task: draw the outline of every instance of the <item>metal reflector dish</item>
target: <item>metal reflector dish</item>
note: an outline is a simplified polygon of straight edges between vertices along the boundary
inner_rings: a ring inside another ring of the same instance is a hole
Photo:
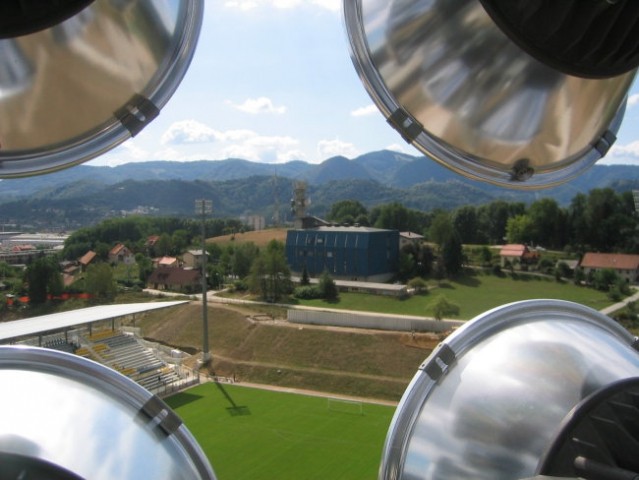
[[[2,389],[0,400],[0,479],[53,479],[67,480],[80,478],[104,480],[123,479],[215,479],[214,474],[204,454],[182,422],[162,401],[131,380],[104,366],[77,356],[40,348],[1,346],[0,351],[0,382]]]
[[[470,0],[343,0],[344,14],[354,64],[368,92],[389,123],[409,142],[429,157],[465,176],[512,188],[535,189],[560,184],[578,175],[605,155],[614,142],[624,113],[627,93],[634,79],[636,68],[617,76],[593,79],[568,75],[542,62],[528,53],[500,29],[481,3],[510,5],[506,2]],[[615,2],[544,2],[563,6],[584,4],[614,8]],[[500,17],[514,29],[519,26],[510,15],[516,16],[520,11],[513,8]],[[534,9],[525,7],[529,2],[520,2],[523,14]],[[567,63],[570,50],[558,60]],[[532,30],[539,22],[523,23]],[[607,25],[593,22],[594,30],[599,24],[604,32]]]
[[[556,475],[553,464],[563,464],[550,453],[564,448],[566,432],[578,430],[571,418],[584,418],[600,404],[599,397],[615,397],[620,395],[618,384],[633,381],[631,396],[636,394],[639,377],[639,353],[636,349],[636,339],[611,319],[587,307],[559,300],[533,300],[505,305],[477,317],[449,336],[420,367],[405,393],[393,418],[383,451],[380,479],[441,480],[461,479],[510,480],[529,478],[539,474]],[[639,401],[637,397],[626,410],[638,412]],[[639,415],[635,414],[627,430],[635,431]],[[611,429],[606,435],[619,438],[618,430]],[[634,449],[633,459],[639,458],[639,449],[629,444]],[[597,460],[616,457],[612,455],[595,456]],[[558,477],[574,477],[562,470]],[[591,456],[598,452],[584,448]],[[539,471],[545,462],[545,471]]]
[[[158,115],[181,81],[193,56],[202,21],[204,0],[95,0],[74,15],[58,24],[26,34],[0,40],[0,178],[10,178],[50,172],[89,160],[109,150],[138,133]],[[42,23],[37,15],[18,19],[16,30],[25,30],[29,21]],[[72,7],[83,2],[67,2]]]

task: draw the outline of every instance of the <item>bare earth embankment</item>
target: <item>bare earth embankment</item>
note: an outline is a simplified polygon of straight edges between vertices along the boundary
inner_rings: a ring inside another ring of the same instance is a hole
[[[213,359],[211,371],[218,375],[235,378],[239,381],[393,401],[398,401],[419,366],[441,339],[432,335],[331,328],[293,325],[282,319],[272,319],[245,307],[215,305],[208,308],[209,328],[209,343]],[[145,338],[176,347],[194,355],[191,360],[194,364],[202,345],[202,305],[194,302],[186,305],[150,313],[136,323]]]

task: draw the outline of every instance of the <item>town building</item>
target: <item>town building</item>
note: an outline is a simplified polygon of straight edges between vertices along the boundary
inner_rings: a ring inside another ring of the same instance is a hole
[[[199,250],[189,250],[183,254],[182,258],[183,262],[185,268],[190,268],[192,269],[199,268],[202,266],[204,255],[203,257],[203,252],[200,248]]]
[[[91,262],[93,262],[96,257],[96,252],[90,250],[82,256],[78,261],[82,270],[82,271],[86,271],[86,269]]]
[[[179,266],[179,262],[176,257],[166,256],[162,256],[153,260],[155,268],[160,268],[164,267],[169,268],[175,268]]]
[[[289,267],[294,275],[301,275],[305,268],[309,276],[316,277],[326,271],[335,279],[353,280],[375,282],[384,282],[390,280],[397,271],[399,252],[399,232],[395,230],[388,230],[365,227],[350,227],[323,226],[309,229],[296,229],[287,231],[286,248],[286,256]]]
[[[586,277],[591,273],[606,269],[614,270],[619,276],[629,283],[636,283],[639,278],[639,255],[625,254],[597,253],[586,253],[583,257],[579,265]]]
[[[119,243],[109,251],[108,255],[108,259],[111,264],[122,264],[131,265],[135,263],[135,258],[133,254],[125,245]]]
[[[148,287],[158,290],[175,291],[175,292],[190,293],[199,288],[201,279],[199,270],[189,270],[180,268],[160,267],[153,271],[147,280]]]
[[[501,266],[502,268],[506,266],[508,261],[513,267],[535,264],[539,259],[539,253],[535,250],[530,248],[526,245],[520,244],[509,244],[503,246],[500,251]]]
[[[257,231],[264,230],[266,227],[266,221],[264,216],[258,215],[250,215],[243,218],[244,224],[251,228],[252,230]]]
[[[34,233],[32,234],[26,233],[13,235],[3,240],[3,246],[9,248],[12,246],[25,245],[32,245],[37,248],[41,249],[42,248],[51,249],[57,247],[63,247],[65,242],[69,237],[69,235],[63,234],[56,234]]]
[[[418,245],[424,241],[424,236],[413,232],[408,231],[406,232],[400,232],[399,236],[400,248],[401,249],[408,245]]]

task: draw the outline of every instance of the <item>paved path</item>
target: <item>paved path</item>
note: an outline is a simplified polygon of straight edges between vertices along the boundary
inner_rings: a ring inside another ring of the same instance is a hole
[[[619,302],[600,310],[604,314],[608,315],[612,313],[625,307],[628,303],[633,302],[639,300],[639,289],[634,294],[630,296]]]

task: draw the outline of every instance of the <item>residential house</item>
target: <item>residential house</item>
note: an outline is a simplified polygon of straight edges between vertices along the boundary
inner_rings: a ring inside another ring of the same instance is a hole
[[[203,252],[200,248],[200,250],[189,250],[183,255],[182,260],[183,258],[184,267],[193,269],[200,268],[203,262]]]
[[[96,257],[96,252],[90,250],[82,256],[78,261],[83,272],[84,271],[85,271],[88,266],[91,262],[93,262]]]
[[[110,263],[115,264],[122,264],[131,265],[135,263],[135,258],[133,254],[125,245],[119,243],[114,247],[112,248],[108,254],[108,259]]]
[[[625,254],[595,253],[586,253],[583,257],[579,265],[586,277],[592,272],[594,272],[605,269],[612,269],[622,278],[629,283],[636,283],[639,278],[639,255]]]
[[[519,244],[509,244],[503,246],[500,251],[501,266],[502,268],[506,266],[508,261],[513,267],[534,264],[539,260],[539,254],[535,249],[530,249],[527,245]]]
[[[144,245],[145,248],[151,248],[155,246],[158,241],[159,241],[160,237],[159,235],[152,235],[148,237]]]
[[[408,231],[406,232],[400,232],[399,237],[399,242],[400,251],[404,247],[408,245],[418,245],[424,240],[424,236],[413,232]]]
[[[155,266],[157,268],[175,268],[179,266],[179,263],[177,258],[168,256],[164,256],[162,257],[154,260]]]
[[[172,291],[186,293],[190,293],[195,291],[199,288],[201,280],[200,272],[197,270],[188,270],[180,268],[160,267],[152,272],[147,281],[147,286],[154,289]]]

